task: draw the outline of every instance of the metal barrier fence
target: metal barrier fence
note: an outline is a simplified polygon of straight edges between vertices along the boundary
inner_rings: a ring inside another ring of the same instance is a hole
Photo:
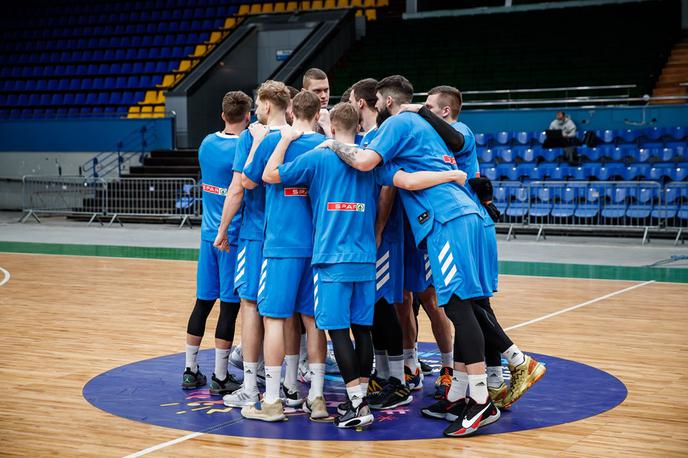
[[[43,177],[25,176],[23,180],[23,209],[25,213],[21,221],[22,223],[32,216],[40,222],[37,214],[90,215],[89,225],[97,218],[109,218],[109,226],[116,221],[122,224],[120,217],[180,218],[180,226],[190,223],[190,218],[200,216],[200,191],[195,180],[190,178],[131,178],[89,179],[81,177]]]
[[[22,207],[25,214],[21,219],[22,223],[31,217],[40,222],[38,214],[73,215],[92,215],[89,224],[99,215],[104,213],[106,198],[106,183],[103,179],[92,178],[56,176],[23,176],[22,181]]]
[[[679,230],[677,241],[681,236],[681,228],[688,224],[688,214],[681,209],[685,207],[688,211],[688,187],[686,183],[673,183],[663,187],[659,182],[641,181],[636,182],[624,181],[609,182],[600,181],[586,182],[537,181],[529,183],[509,182],[494,182],[494,202],[503,214],[503,221],[509,224],[507,239],[511,239],[514,227],[531,225],[538,227],[538,241],[544,234],[544,228],[553,227],[624,229],[644,229],[643,244],[648,240],[648,233],[650,229],[673,228]]]

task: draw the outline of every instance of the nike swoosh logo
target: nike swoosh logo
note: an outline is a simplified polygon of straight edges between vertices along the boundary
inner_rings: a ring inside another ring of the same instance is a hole
[[[472,426],[489,407],[491,405],[487,404],[485,408],[484,408],[477,414],[472,418],[467,420],[465,419],[462,420],[462,427],[464,428],[468,428]]]

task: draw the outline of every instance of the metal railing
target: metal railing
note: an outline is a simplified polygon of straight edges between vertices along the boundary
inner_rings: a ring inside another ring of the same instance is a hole
[[[503,214],[503,221],[509,225],[507,240],[509,240],[517,227],[529,226],[538,228],[537,241],[544,236],[545,228],[596,228],[613,230],[630,229],[643,229],[643,244],[648,241],[649,231],[662,228],[678,229],[677,242],[682,234],[681,228],[686,226],[686,220],[681,218],[680,210],[683,203],[688,210],[688,183],[673,183],[663,187],[660,183],[651,181],[599,181],[583,182],[549,181],[535,181],[530,183],[510,182],[494,182],[494,202]]]
[[[200,191],[195,180],[190,178],[100,178],[25,176],[22,180],[22,205],[24,214],[20,222],[24,222],[31,217],[40,222],[39,214],[47,214],[71,216],[90,215],[89,225],[95,220],[109,219],[109,226],[116,221],[123,225],[121,217],[138,217],[164,219],[180,219],[180,227],[186,224],[191,224],[190,218],[200,216],[201,202]]]
[[[40,222],[39,214],[68,215],[91,215],[89,224],[95,220],[98,215],[103,214],[106,202],[106,183],[103,179],[78,177],[58,176],[23,176],[22,181],[22,207],[25,214],[21,219],[22,223],[31,217]]]

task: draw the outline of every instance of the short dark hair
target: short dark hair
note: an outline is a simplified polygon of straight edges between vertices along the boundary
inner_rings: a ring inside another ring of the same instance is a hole
[[[330,112],[330,119],[333,126],[337,129],[347,132],[356,132],[358,128],[359,118],[358,112],[351,103],[339,103],[334,106]]]
[[[293,86],[289,86],[287,85],[286,87],[290,94],[290,98],[293,99],[300,91],[294,87]]]
[[[303,77],[302,84],[303,88],[306,88],[310,80],[323,80],[327,79],[327,75],[323,70],[316,68],[310,68],[305,72]]]
[[[376,92],[380,92],[385,97],[391,96],[397,104],[411,103],[413,95],[413,87],[409,80],[400,75],[393,75],[384,78],[376,84]]]
[[[253,102],[252,98],[243,92],[241,91],[230,91],[225,94],[222,101],[222,112],[224,113],[226,121],[230,123],[236,123],[241,121],[245,118],[246,114],[250,112]]]
[[[340,102],[345,103],[349,103],[350,95],[352,91],[352,87],[348,87],[344,92],[341,97]]]
[[[303,120],[313,120],[320,110],[320,100],[315,94],[309,91],[301,91],[293,98],[292,105],[292,111],[295,118]]]
[[[370,108],[374,108],[377,101],[376,92],[378,81],[374,79],[370,78],[366,78],[359,81],[355,83],[352,87],[352,91],[354,95],[354,99],[357,101],[363,99]]]
[[[457,118],[461,109],[463,101],[461,92],[457,88],[446,85],[433,87],[428,93],[428,95],[438,94],[440,102],[443,106],[450,106],[452,117]]]

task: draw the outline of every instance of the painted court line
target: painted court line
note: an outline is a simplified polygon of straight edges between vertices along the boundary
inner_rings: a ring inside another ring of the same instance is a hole
[[[532,320],[509,327],[505,329],[507,331],[515,329],[548,319],[553,317],[582,307],[598,302],[650,284],[655,283],[655,280],[652,280],[634,285],[593,299],[540,317]],[[189,434],[173,440],[158,444],[135,453],[126,456],[125,458],[135,458],[146,455],[153,452],[203,435],[211,431],[203,431]]]
[[[0,286],[2,286],[8,282],[10,280],[11,276],[9,272],[5,269],[1,267],[0,268],[0,272],[2,272],[4,277],[2,281],[0,281]]]
[[[506,328],[505,331],[511,330],[526,326],[537,322],[542,321],[567,312],[601,301],[609,298],[656,282],[653,280],[648,281],[631,286],[599,297],[573,306],[557,311],[532,320],[528,321]]]

